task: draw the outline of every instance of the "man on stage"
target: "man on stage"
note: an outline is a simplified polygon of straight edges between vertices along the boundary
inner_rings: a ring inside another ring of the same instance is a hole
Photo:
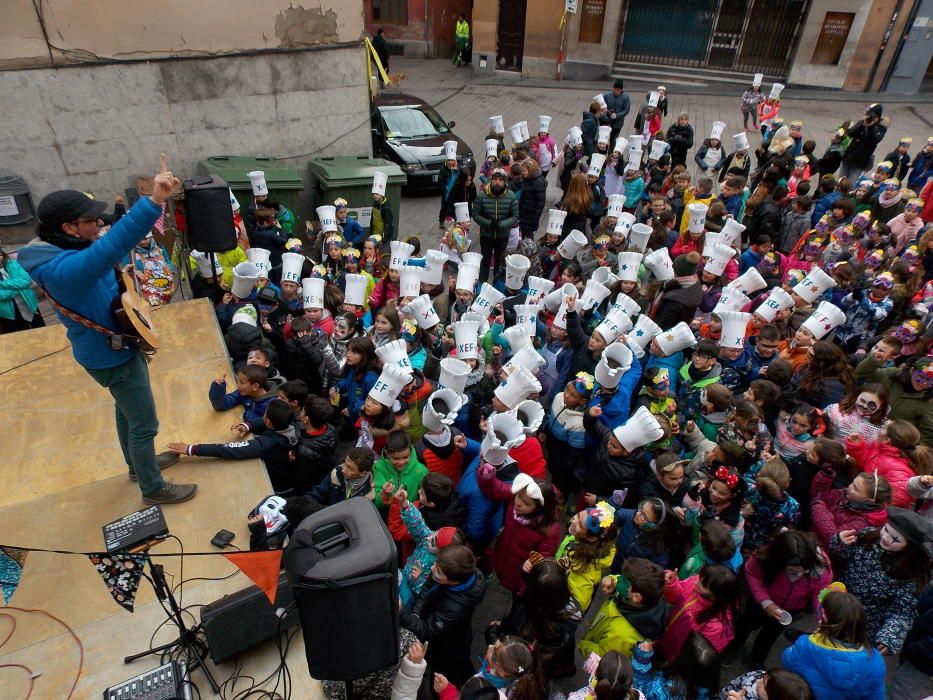
[[[114,269],[149,232],[162,213],[162,207],[178,181],[168,169],[167,157],[162,153],[160,171],[154,179],[152,196],[140,199],[104,236],[100,237],[101,215],[107,206],[76,190],[62,190],[48,194],[38,205],[38,238],[19,251],[18,261],[54,302],[71,344],[76,361],[101,385],[109,389],[115,401],[117,433],[131,479],[138,482],[144,502],[152,504],[179,503],[193,498],[198,487],[194,484],[173,484],[163,479],[159,470],[177,461],[177,455],[163,453],[157,457],[154,446],[159,424],[151,388],[146,358],[134,348],[112,349],[110,335],[86,326],[69,316],[76,315],[116,333],[121,332],[111,307],[119,292]],[[71,312],[66,316],[57,308],[58,304]]]

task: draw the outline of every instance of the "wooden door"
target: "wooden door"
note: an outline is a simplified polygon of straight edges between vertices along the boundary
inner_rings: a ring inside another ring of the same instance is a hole
[[[527,6],[527,0],[500,0],[497,37],[497,69],[521,71],[524,43],[526,10]]]

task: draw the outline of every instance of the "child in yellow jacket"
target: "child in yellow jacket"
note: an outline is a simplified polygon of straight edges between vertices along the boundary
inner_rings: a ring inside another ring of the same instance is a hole
[[[579,512],[571,520],[568,527],[569,533],[564,539],[558,549],[556,557],[565,564],[568,571],[568,582],[571,594],[582,612],[586,612],[592,600],[596,588],[600,583],[604,573],[610,569],[615,553],[616,529],[614,523],[614,510],[607,502],[599,502],[594,506]]]

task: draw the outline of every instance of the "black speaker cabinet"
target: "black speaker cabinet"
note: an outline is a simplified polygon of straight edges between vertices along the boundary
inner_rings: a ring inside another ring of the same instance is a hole
[[[299,610],[310,676],[318,679],[351,681],[398,662],[399,628],[396,548],[384,523],[371,502],[363,498],[351,498],[308,517],[299,526],[290,540],[285,555],[285,566]]]
[[[184,181],[183,186],[185,198],[185,214],[189,248],[203,252],[224,252],[235,248],[237,244],[236,234],[233,223],[233,216],[228,185],[220,176],[211,175],[197,177]]]
[[[265,593],[254,585],[221,598],[201,608],[201,624],[205,632],[213,661],[217,663],[267,640],[274,638],[276,633],[300,624],[297,608],[293,607],[281,623],[275,613],[277,609],[287,609],[294,601],[291,588],[283,571],[278,583],[275,605],[271,605]]]

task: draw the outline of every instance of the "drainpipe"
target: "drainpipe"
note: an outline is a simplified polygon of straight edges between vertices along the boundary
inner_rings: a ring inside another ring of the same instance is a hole
[[[425,53],[425,59],[431,58],[430,52],[429,33],[428,23],[429,19],[429,0],[424,0],[424,31]]]

